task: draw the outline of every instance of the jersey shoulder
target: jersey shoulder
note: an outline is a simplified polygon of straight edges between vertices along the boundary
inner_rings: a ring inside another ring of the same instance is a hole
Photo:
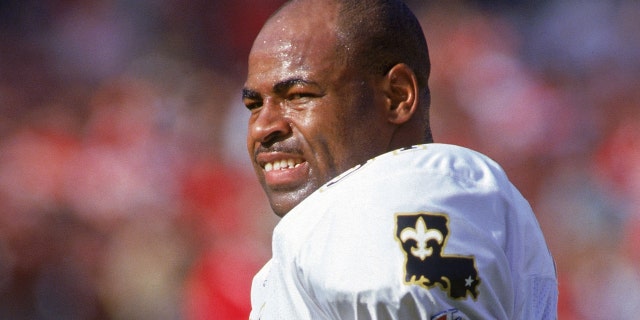
[[[501,166],[488,157],[474,150],[454,145],[431,143],[404,148],[395,150],[376,157],[345,172],[324,185],[319,191],[322,192],[338,184],[352,176],[359,176],[353,180],[371,179],[372,176],[384,177],[386,179],[392,179],[399,174],[406,173],[418,175],[443,175],[457,180],[462,183],[483,184],[508,184],[508,180]]]

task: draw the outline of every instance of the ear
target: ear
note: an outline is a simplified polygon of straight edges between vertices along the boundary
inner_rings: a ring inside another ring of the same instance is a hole
[[[390,123],[398,125],[408,122],[412,117],[418,107],[418,85],[416,76],[412,69],[403,62],[392,67],[387,74],[385,79],[386,83],[386,93],[389,103],[389,108],[387,117]]]

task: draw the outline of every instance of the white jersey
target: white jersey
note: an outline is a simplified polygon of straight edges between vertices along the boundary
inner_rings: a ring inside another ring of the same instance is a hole
[[[557,280],[553,261],[534,215],[528,203],[510,182],[497,164],[479,153],[460,147],[441,144],[428,144],[386,153],[348,171],[326,184],[294,208],[279,222],[273,233],[273,257],[253,279],[251,319],[554,319],[557,312]]]

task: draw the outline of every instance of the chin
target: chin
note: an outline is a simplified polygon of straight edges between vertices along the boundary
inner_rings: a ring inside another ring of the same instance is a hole
[[[275,204],[272,203],[271,206],[273,212],[279,217],[284,217],[293,207],[286,206]]]
[[[313,184],[308,184],[302,187],[293,188],[284,188],[280,190],[268,188],[265,189],[272,210],[277,216],[282,217],[292,210],[314,192],[318,188]]]
[[[284,195],[270,195],[269,198],[270,204],[273,211],[278,217],[283,217],[292,210],[309,195],[305,194],[293,193],[288,193]]]

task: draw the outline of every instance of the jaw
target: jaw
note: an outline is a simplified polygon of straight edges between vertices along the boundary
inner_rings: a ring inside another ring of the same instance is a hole
[[[297,206],[306,196],[297,195],[296,193],[287,193],[275,191],[267,191],[267,196],[269,200],[271,208],[276,215],[280,217],[283,217],[289,212]]]
[[[313,167],[311,163],[304,161],[289,168],[267,171],[260,166],[257,166],[258,170],[258,175],[263,188],[269,200],[272,209],[278,216],[282,217],[322,186],[325,181],[321,178],[317,176],[317,169]]]
[[[282,217],[297,206],[300,203],[318,189],[313,183],[307,183],[306,184],[297,188],[285,189],[284,188],[278,189],[274,189],[262,184],[265,191],[271,207],[275,214]]]
[[[297,158],[286,156],[270,154],[261,156],[262,160],[258,160],[254,165],[261,184],[269,200],[271,207],[276,214],[281,217],[283,216],[314,191],[311,175],[310,164],[302,158]]]

